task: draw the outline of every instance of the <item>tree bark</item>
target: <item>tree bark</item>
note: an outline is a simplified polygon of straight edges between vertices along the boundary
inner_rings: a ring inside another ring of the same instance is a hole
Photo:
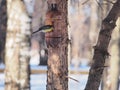
[[[54,18],[53,22],[54,28],[53,32],[48,33],[46,34],[46,38],[48,49],[48,63],[47,80],[47,85],[46,89],[49,90],[68,90],[68,77],[67,79],[68,73],[68,61],[67,56],[68,50],[67,46],[68,47],[67,41],[68,41],[67,24],[67,0],[56,0],[58,11],[59,12],[54,11],[56,12],[53,11],[53,14],[57,14],[58,15],[53,15],[52,19],[53,18]],[[48,0],[48,1],[50,5],[52,4],[52,0]],[[47,17],[46,19],[48,19]]]
[[[120,74],[120,26],[119,29],[119,38],[118,42],[119,50],[119,76]],[[120,82],[120,80],[119,78],[118,84],[118,88],[120,88],[120,84],[119,86]],[[119,19],[119,27],[120,25],[120,17]]]
[[[115,30],[112,35],[115,36],[112,41],[111,44],[110,48],[111,54],[112,55],[110,59],[110,76],[109,74],[110,78],[110,89],[108,90],[119,90],[118,86],[119,84],[118,85],[119,79],[119,69],[120,71],[119,66],[120,61],[119,54],[119,36],[120,38],[118,28],[120,31],[120,18],[118,19],[116,25],[117,23],[117,26]]]
[[[7,13],[6,0],[0,0],[0,63],[3,62],[4,62],[4,55],[5,41],[6,33],[7,19]]]
[[[30,33],[31,35],[30,26],[30,21],[31,21],[28,16],[23,1],[19,0],[7,0],[7,12],[8,16],[7,29],[6,43],[5,50],[6,48],[5,61],[5,66],[6,64],[5,71],[5,90],[29,90],[30,87],[29,82],[29,59],[30,41]]]
[[[104,67],[106,57],[110,56],[109,55],[108,51],[107,51],[109,43],[111,39],[111,36],[112,32],[116,25],[116,21],[118,18],[120,14],[120,0],[117,0],[116,3],[115,2],[111,10],[107,16],[102,22],[101,29],[99,34],[98,41],[96,45],[95,47],[94,45],[94,52],[93,61],[92,65],[90,69],[88,80],[86,85],[85,90],[93,90],[94,87],[94,90],[98,90],[99,88],[100,83],[103,71],[105,66]]]
[[[119,40],[118,44],[119,48],[119,75],[120,77],[120,28],[119,31]],[[118,83],[118,89],[120,89],[120,79],[119,77]]]
[[[110,74],[109,76],[110,72],[109,74],[110,68],[109,67],[107,68],[105,68],[103,72],[101,86],[101,90],[110,90],[110,84],[109,86],[110,78]],[[112,6],[112,4],[111,3],[107,3],[107,4],[108,5],[104,4],[101,6],[105,9],[103,10],[102,11],[102,18],[104,18],[108,15],[107,14],[110,10]],[[110,60],[106,60],[105,65],[110,66]],[[101,1],[101,3],[104,3],[104,1]]]

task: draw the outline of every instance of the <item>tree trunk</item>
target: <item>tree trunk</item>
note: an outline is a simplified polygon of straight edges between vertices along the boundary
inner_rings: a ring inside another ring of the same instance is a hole
[[[107,52],[108,47],[111,37],[112,32],[116,25],[116,20],[118,19],[120,11],[120,0],[117,0],[117,1],[113,6],[107,17],[102,21],[102,24],[98,39],[98,41],[95,47],[94,48],[94,52],[93,61],[89,74],[88,80],[86,85],[85,90],[93,90],[94,87],[94,90],[98,90],[99,88],[100,83],[103,71],[105,66],[104,67],[106,57],[110,56],[109,55],[108,50]]]
[[[53,32],[48,33],[46,34],[46,38],[48,49],[48,63],[47,80],[47,90],[68,90],[68,77],[67,79],[68,73],[68,61],[67,56],[68,50],[67,46],[68,47],[67,41],[68,42],[67,24],[67,0],[56,0],[57,5],[58,9],[58,12],[55,11],[55,13],[53,10],[53,14],[57,14],[58,15],[53,15],[52,19],[53,18],[54,18],[53,22],[54,28]],[[48,2],[51,6],[52,3],[52,0],[48,0]]]
[[[30,21],[31,21],[28,16],[24,5],[23,1],[19,0],[13,1],[15,0],[7,0],[7,12],[8,16],[7,29],[6,46],[5,47],[6,51],[5,58],[5,63],[6,67],[5,68],[5,90],[29,90],[30,85],[29,84],[29,56],[30,42],[29,44],[30,38],[30,33],[31,35],[30,28]]]
[[[6,5],[6,0],[0,0],[0,63],[4,61],[4,54],[5,42],[6,32],[7,18],[7,12],[6,8],[7,10]]]
[[[119,44],[118,42],[119,50],[119,75],[120,77],[120,27],[119,30]],[[120,79],[119,77],[118,84],[118,88],[120,89]]]
[[[105,68],[103,72],[102,81],[101,86],[101,90],[109,90],[110,88],[110,83],[109,85],[110,79],[110,74],[109,76],[110,72],[109,73],[110,69],[109,67],[107,68]],[[102,11],[102,18],[104,18],[108,15],[107,14],[110,10],[112,6],[110,3],[108,3],[106,4],[108,5],[104,4],[101,6],[105,9],[100,11]],[[110,60],[106,60],[105,65],[106,66],[110,66]],[[104,3],[104,1],[101,1],[101,3]]]
[[[119,66],[120,59],[119,56],[119,37],[120,23],[120,18],[118,19],[116,25],[117,23],[117,26],[115,30],[115,32],[113,32],[113,36],[115,36],[112,41],[111,44],[110,49],[111,53],[110,64],[110,89],[108,90],[118,90],[118,87],[119,83],[118,85],[119,79],[119,69],[120,71]]]

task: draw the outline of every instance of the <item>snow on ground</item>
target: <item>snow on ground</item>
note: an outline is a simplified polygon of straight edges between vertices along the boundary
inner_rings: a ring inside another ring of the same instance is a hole
[[[73,75],[69,75],[77,80],[79,80],[79,83],[74,81],[70,79],[69,80],[69,90],[84,90],[85,85],[86,85],[88,75],[83,75],[77,74],[71,74]]]
[[[31,90],[46,90],[46,83],[47,77],[46,79],[46,74],[37,75],[39,74],[35,75],[31,75],[32,80],[31,81]],[[84,90],[85,84],[86,86],[87,76],[89,75],[72,75],[74,74],[70,75],[72,77],[80,81],[79,83],[74,81],[70,79],[69,80],[69,90]]]
[[[32,77],[31,78],[30,82],[31,86],[31,90],[46,90],[46,81],[47,79],[46,74],[34,74],[30,76]],[[80,81],[79,83],[74,81],[70,79],[69,80],[69,90],[84,90],[85,85],[87,80],[87,75],[72,75],[74,74],[70,75],[72,77]],[[0,90],[4,90],[4,74],[0,74]]]
[[[33,74],[29,77],[31,78],[30,82],[31,86],[31,90],[46,90],[46,86],[47,76],[44,72],[44,74]],[[69,90],[77,90],[75,89],[79,90],[83,90],[86,84],[87,78],[88,75],[83,74],[85,75],[75,74],[70,74],[69,76],[73,78],[79,80],[77,81],[81,81],[79,83],[74,81],[70,79],[69,80]],[[3,73],[2,75],[0,72],[0,90],[4,90],[4,81],[5,77]],[[47,70],[47,67],[45,66],[36,66],[32,65],[31,68],[32,69],[34,69],[39,70],[37,69],[43,70]],[[84,67],[83,69],[81,68],[77,69],[79,70],[88,70],[88,66],[86,69]],[[4,64],[3,66],[1,63],[0,68],[4,68]],[[75,68],[69,68],[73,70]]]
[[[31,75],[31,81],[30,82],[31,86],[31,90],[46,90],[46,81],[47,79],[46,74],[33,74],[35,75]]]
[[[69,90],[84,90],[87,80],[88,76],[87,74],[70,74],[69,76],[79,81],[79,83],[73,80],[69,79],[69,84],[68,82],[69,88]],[[33,74],[29,77],[31,78],[30,83],[31,84],[30,87],[31,85],[31,90],[46,90],[46,86],[47,76],[44,72],[43,74]],[[0,73],[0,90],[4,90],[4,81],[5,77],[3,73]],[[31,66],[31,69],[36,69],[36,70],[40,69],[41,70],[47,70],[47,67],[45,66]],[[89,69],[89,67],[85,67],[81,66],[83,67],[80,66],[77,70],[80,71],[88,71]],[[0,65],[0,68],[4,68],[4,65]],[[73,66],[72,68],[71,66],[70,70],[74,70]]]
[[[0,74],[0,90],[4,90],[4,74]]]

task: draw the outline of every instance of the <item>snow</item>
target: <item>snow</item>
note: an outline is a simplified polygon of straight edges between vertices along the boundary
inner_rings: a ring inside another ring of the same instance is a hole
[[[88,74],[69,74],[69,77],[71,77],[79,81],[80,82],[73,81],[75,80],[69,79],[69,81],[68,86],[69,90],[84,90],[87,80],[88,76]],[[46,73],[42,73],[44,74],[34,74],[30,75],[31,80],[30,81],[30,86],[31,90],[46,90],[46,85],[47,77]],[[4,81],[5,77],[3,73],[0,73],[0,90],[4,90]],[[37,66],[31,65],[31,69],[40,70],[47,70],[47,66]],[[78,71],[88,71],[89,69],[89,67],[81,66],[78,68]],[[6,67],[2,64],[0,64],[0,69]],[[71,65],[70,70],[74,70],[74,66],[73,68]]]
[[[31,80],[30,81],[31,90],[46,90],[46,86],[47,76],[44,72],[43,74],[34,74],[30,75]],[[86,84],[87,79],[88,75],[86,74],[70,74],[69,76],[73,78],[78,80],[79,82],[79,83],[73,80],[69,79],[69,85],[68,83],[69,87],[69,90],[76,90],[77,87],[77,90],[83,90]],[[0,73],[0,90],[4,90],[4,81],[5,77],[3,73]],[[42,70],[47,70],[47,66],[39,66],[31,65],[31,69],[34,69],[39,70],[37,69]],[[4,68],[5,67],[2,63],[0,66],[0,68]],[[88,70],[88,68],[85,69],[84,67],[83,69],[81,68],[78,70]],[[73,67],[69,68],[74,70],[74,68]]]
[[[46,90],[46,81],[47,79],[46,74],[33,74],[35,75],[31,75],[31,81],[30,82],[31,86],[31,90]]]
[[[30,82],[31,86],[30,84],[31,87],[31,90],[46,90],[46,82],[47,78],[46,74],[34,74],[30,76],[31,78]],[[77,87],[77,90],[83,90],[85,86],[87,80],[87,76],[89,75],[75,75],[73,74],[71,75],[70,76],[80,81],[79,83],[74,81],[70,79],[69,80],[69,90],[76,90]],[[4,90],[4,74],[0,74],[0,90]]]
[[[88,75],[84,75],[76,74],[71,74],[70,76],[76,79],[77,80],[79,80],[79,83],[74,81],[70,79],[69,82],[69,90],[77,90],[75,89],[80,90],[84,90],[84,88],[86,84]]]
[[[31,69],[40,70],[47,70],[47,66],[39,66],[31,65],[30,69],[31,67]]]
[[[5,79],[4,75],[5,74],[0,74],[0,90],[4,90],[4,77]]]

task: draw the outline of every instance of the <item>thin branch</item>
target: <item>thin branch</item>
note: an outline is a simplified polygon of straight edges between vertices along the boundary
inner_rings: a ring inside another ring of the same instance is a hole
[[[75,81],[79,83],[79,81],[78,80],[73,78],[69,76],[65,76],[65,77]]]
[[[103,9],[99,1],[95,0],[101,9],[103,10]],[[87,3],[87,2],[91,0],[86,0],[80,5],[83,5]]]
[[[99,1],[95,0],[101,9],[103,10],[103,9]]]
[[[103,0],[109,3],[114,4],[115,2],[107,0]]]
[[[81,4],[83,5],[87,3],[87,2],[91,0],[86,0]]]

